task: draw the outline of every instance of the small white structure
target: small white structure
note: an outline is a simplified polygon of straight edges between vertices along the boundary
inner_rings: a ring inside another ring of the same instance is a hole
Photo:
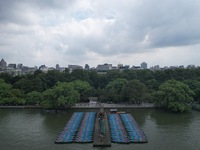
[[[92,104],[96,104],[98,100],[98,97],[89,97],[88,100],[89,98],[89,103]]]

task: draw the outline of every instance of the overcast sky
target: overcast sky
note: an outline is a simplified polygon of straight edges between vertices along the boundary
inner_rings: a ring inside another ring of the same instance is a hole
[[[144,61],[148,63],[148,67],[155,65],[165,66],[178,65],[182,65],[186,66],[190,64],[200,65],[200,0],[0,0],[0,57],[4,59],[8,63],[22,63],[27,66],[39,66],[43,64],[49,67],[59,64],[64,67],[70,64],[83,65],[88,64],[92,67],[96,67],[99,64],[110,63],[116,66],[119,63],[132,66],[139,65]]]

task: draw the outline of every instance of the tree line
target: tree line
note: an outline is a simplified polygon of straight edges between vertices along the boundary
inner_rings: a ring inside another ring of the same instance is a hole
[[[35,71],[34,74],[30,74],[19,76],[14,76],[4,73],[0,73],[0,105],[40,105],[46,108],[63,108],[71,106],[78,102],[87,102],[89,97],[98,97],[99,101],[104,102],[119,103],[140,104],[145,101],[150,102],[154,102],[158,105],[176,112],[182,112],[190,109],[189,104],[194,102],[199,104],[200,90],[200,68],[195,68],[191,69],[174,69],[153,71],[149,70],[126,70],[122,71],[114,70],[109,71],[105,74],[99,74],[95,71],[82,70],[77,69],[70,73],[67,68],[63,73],[56,70],[52,70],[45,73],[39,70]]]

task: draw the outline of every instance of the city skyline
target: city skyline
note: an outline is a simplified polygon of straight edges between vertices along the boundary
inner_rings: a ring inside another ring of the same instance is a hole
[[[158,64],[152,65],[154,66],[149,66],[148,62],[146,62],[144,61],[139,64],[125,64],[121,63],[115,64],[117,65],[110,63],[108,63],[104,62],[106,63],[97,64],[97,66],[91,66],[90,64],[85,63],[84,65],[72,64],[67,64],[64,66],[60,66],[60,64],[58,64],[58,63],[53,66],[49,66],[45,64],[40,64],[38,67],[37,65],[29,66],[25,64],[21,63],[17,63],[13,62],[14,63],[6,62],[4,58],[3,57],[0,61],[0,67],[2,66],[2,62],[3,60],[3,65],[7,67],[9,67],[9,65],[13,67],[14,65],[17,69],[17,66],[40,68],[41,67],[53,68],[55,69],[61,67],[59,68],[64,68],[83,67],[79,69],[84,69],[85,67],[90,69],[92,68],[96,68],[94,69],[98,68],[98,66],[109,65],[107,66],[112,65],[109,67],[113,68],[111,67],[127,67],[128,65],[128,68],[135,67],[139,67],[143,69],[161,68],[166,68],[166,69],[171,67],[174,68],[186,68],[197,67],[199,68],[200,66],[193,64],[189,64],[185,66],[186,65],[173,65],[169,66],[165,65],[166,66],[161,66]]]
[[[5,59],[8,63],[22,63],[28,66],[39,66],[43,64],[54,68],[57,63],[61,66],[66,66],[69,64],[74,64],[83,66],[89,63],[91,67],[95,67],[99,64],[109,63],[115,66],[120,63],[126,65],[139,65],[144,61],[148,63],[148,68],[155,65],[166,66],[178,66],[182,65],[186,66],[192,64],[198,66],[200,65],[200,55],[199,51],[200,47],[200,33],[199,29],[200,23],[200,8],[200,1],[193,0],[189,1],[185,1],[179,0],[175,1],[171,0],[165,1],[151,0],[147,1],[143,0],[139,1],[133,0],[129,0],[125,3],[119,0],[101,1],[86,0],[82,1],[78,0],[59,1],[53,0],[32,0],[28,1],[24,0],[19,1],[7,0],[0,0],[0,57]]]

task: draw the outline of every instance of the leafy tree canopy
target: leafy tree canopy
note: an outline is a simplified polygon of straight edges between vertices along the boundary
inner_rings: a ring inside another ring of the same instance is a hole
[[[3,105],[24,105],[26,101],[23,98],[23,93],[18,89],[14,89],[13,90],[12,85],[5,83],[6,82],[2,79],[0,79],[0,104]]]
[[[75,80],[75,81],[69,83],[69,85],[71,85],[75,90],[79,92],[80,96],[80,100],[85,101],[86,101],[91,94],[92,89],[93,89],[88,82],[79,80]]]
[[[155,98],[155,102],[164,108],[165,108],[174,112],[182,112],[190,110],[192,108],[188,105],[193,101],[193,99],[192,95],[194,95],[194,92],[185,84],[179,81],[173,80],[169,80],[164,83],[160,85],[159,90],[154,94]]]
[[[195,101],[199,103],[200,103],[200,81],[196,80],[194,80],[188,79],[190,80],[185,80],[184,83],[188,85],[191,90],[193,90],[194,94],[193,96],[194,100]]]
[[[132,80],[128,81],[128,82],[125,88],[125,96],[130,103],[141,103],[143,101],[149,101],[150,97],[149,95],[150,95],[149,91],[145,84],[136,79],[134,80]]]
[[[89,83],[85,81],[75,80],[77,81],[69,82],[70,83],[64,82],[57,82],[57,84],[51,89],[47,89],[47,90],[43,92],[43,100],[42,105],[46,108],[50,108],[55,107],[53,108],[69,106],[74,104],[78,102],[81,98],[83,99],[87,99],[88,94],[89,95],[92,88],[89,84]]]
[[[33,105],[40,104],[40,103],[42,100],[42,94],[41,93],[36,91],[33,91],[29,93],[26,95],[26,100],[28,105]]]
[[[119,78],[114,80],[110,82],[109,82],[105,89],[105,96],[108,101],[118,102],[122,102],[124,99],[124,93],[123,95],[125,88],[125,87],[128,81],[126,79],[122,78]]]
[[[5,83],[5,81],[4,80],[0,78],[0,104],[5,104],[7,99],[12,96],[11,90],[12,86],[9,84]]]

